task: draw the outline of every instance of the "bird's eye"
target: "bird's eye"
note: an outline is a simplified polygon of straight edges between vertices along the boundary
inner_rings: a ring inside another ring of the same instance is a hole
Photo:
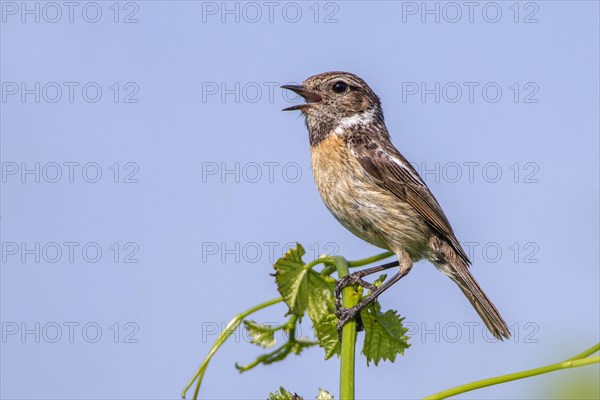
[[[333,84],[332,89],[335,93],[343,93],[347,91],[348,90],[348,86],[345,82],[341,81],[337,81],[337,82]]]

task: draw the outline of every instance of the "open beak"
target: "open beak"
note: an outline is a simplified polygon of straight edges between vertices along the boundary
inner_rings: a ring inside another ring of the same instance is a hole
[[[322,97],[318,94],[309,90],[304,87],[300,85],[284,85],[280,88],[291,90],[305,99],[307,103],[300,104],[285,108],[282,111],[302,110],[308,107],[312,104],[318,103],[322,101]]]

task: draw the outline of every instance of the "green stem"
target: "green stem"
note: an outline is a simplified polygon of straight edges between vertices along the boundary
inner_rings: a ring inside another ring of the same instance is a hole
[[[485,387],[538,375],[558,370],[583,366],[600,362],[600,356],[585,358],[596,352],[600,349],[600,343],[582,353],[565,361],[537,368],[509,374],[477,381],[445,390],[441,392],[425,397],[424,400],[436,400],[445,398]]]
[[[599,343],[594,346],[593,346],[581,353],[565,361],[569,361],[581,359],[589,356],[596,353],[596,352],[600,351],[600,343]]]
[[[207,367],[210,361],[216,352],[221,346],[237,328],[245,318],[253,313],[265,308],[283,301],[283,298],[276,298],[257,305],[237,315],[230,321],[214,343],[209,353],[203,361],[196,372],[189,381],[183,390],[181,395],[184,399],[187,392],[194,382],[197,381],[193,399],[197,399],[197,398],[202,380]]]
[[[323,255],[318,258],[313,260],[305,265],[303,268],[307,270],[311,269],[317,265],[322,264],[326,264],[333,261],[332,260],[330,256],[324,255]]]
[[[348,267],[353,268],[362,266],[382,260],[388,258],[393,255],[393,252],[387,251],[388,252],[381,253],[374,256],[369,257],[353,261],[348,261]],[[319,273],[328,276],[336,270],[333,259],[336,257],[330,257],[330,259],[325,261],[326,267]]]
[[[376,255],[366,258],[348,262],[348,266],[351,268],[358,267],[377,262],[378,261],[391,257],[394,253],[390,251],[387,251]]]
[[[351,320],[342,327],[342,339],[340,369],[340,400],[353,400],[355,388],[354,386],[355,372],[355,352],[357,332],[356,331],[356,320]],[[342,290],[342,303],[345,308],[350,308],[356,305],[359,300],[359,293],[352,287],[347,287]],[[349,263],[342,257],[335,257],[334,262],[336,268],[340,279],[349,274]]]

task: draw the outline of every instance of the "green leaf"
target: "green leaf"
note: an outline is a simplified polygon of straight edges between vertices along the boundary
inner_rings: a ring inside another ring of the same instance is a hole
[[[260,364],[266,365],[281,361],[287,357],[291,353],[298,355],[306,348],[316,345],[318,343],[302,339],[293,339],[268,353],[262,354],[249,364],[243,365],[236,363],[235,366],[240,372],[245,372],[255,367]]]
[[[304,399],[295,393],[293,394],[289,392],[282,387],[280,387],[279,392],[269,393],[269,400],[302,400]],[[329,392],[319,388],[319,393],[316,399],[319,400],[333,400],[333,396]]]
[[[305,250],[299,243],[296,247],[291,249],[273,265],[276,271],[275,278],[278,289],[289,309],[289,313],[302,317],[306,311],[313,323],[319,322],[323,318],[335,311],[333,290],[335,286],[335,280],[331,277],[322,275],[307,267],[302,260]]]
[[[252,320],[245,320],[244,323],[245,327],[252,338],[251,343],[256,344],[264,348],[269,348],[275,345],[276,341],[274,337],[275,331],[270,325],[259,324]]]
[[[409,330],[403,327],[402,322],[404,318],[400,318],[394,310],[389,310],[384,313],[381,312],[381,307],[378,301],[374,303],[362,311],[361,315],[365,331],[365,336],[362,353],[367,359],[367,366],[371,360],[377,365],[382,360],[388,360],[394,362],[398,354],[403,354],[405,349],[409,347],[408,338],[405,334]]]
[[[315,398],[318,400],[333,400],[334,397],[327,391],[320,388],[319,389],[319,393],[317,397]]]
[[[373,280],[373,285],[374,285],[378,288],[380,287],[387,277],[387,274],[381,274],[374,282]],[[371,292],[372,291],[369,291],[369,295]]]
[[[319,346],[325,350],[325,358],[326,360],[330,358],[334,355],[339,355],[341,351],[341,344],[336,326],[339,319],[333,314],[330,314],[314,324],[315,332],[318,340]]]
[[[295,353],[293,354],[298,355],[306,348],[311,347],[317,344],[318,343],[310,341],[303,339],[297,339],[292,342],[289,342],[290,346],[290,352]]]
[[[282,387],[280,387],[279,392],[277,392],[269,393],[269,400],[302,400],[302,398],[296,394],[295,393],[293,394],[289,392]]]

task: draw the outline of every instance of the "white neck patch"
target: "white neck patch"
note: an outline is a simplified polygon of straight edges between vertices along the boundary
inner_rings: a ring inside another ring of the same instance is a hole
[[[342,134],[345,129],[351,127],[370,124],[375,119],[375,114],[373,110],[369,110],[362,113],[358,113],[351,116],[347,117],[341,119],[336,127],[333,132],[336,134]]]

